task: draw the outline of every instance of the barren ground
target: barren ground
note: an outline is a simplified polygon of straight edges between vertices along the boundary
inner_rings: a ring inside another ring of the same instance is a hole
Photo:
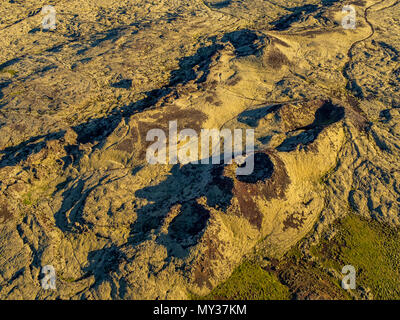
[[[212,294],[217,298],[229,291],[229,298],[258,298],[231,292],[229,281],[236,281],[241,272],[253,272],[264,280],[249,280],[269,287],[275,295],[260,298],[296,298],[300,299],[397,298],[399,294],[389,280],[368,282],[375,259],[368,256],[371,264],[361,265],[363,284],[350,294],[338,287],[341,265],[362,263],[356,253],[368,255],[375,245],[360,245],[366,238],[351,241],[359,225],[384,241],[380,242],[390,274],[398,275],[398,245],[390,246],[400,224],[400,62],[400,0],[337,1],[331,0],[243,0],[213,1],[189,0],[91,0],[37,1],[1,0],[0,12],[0,299],[184,299]],[[235,165],[151,165],[146,162],[146,133],[153,128],[167,129],[171,120],[178,120],[178,129],[254,129],[256,141],[256,169],[252,177],[240,178],[235,175]],[[42,31],[41,7],[52,4],[58,13],[56,30]],[[41,267],[53,265],[57,275],[57,290],[44,290],[41,286]],[[356,8],[356,29],[344,29],[342,7],[349,4]],[[337,254],[329,248],[339,248],[339,244],[350,249]],[[318,282],[317,290],[313,291],[313,281]],[[321,267],[314,272],[315,263]]]

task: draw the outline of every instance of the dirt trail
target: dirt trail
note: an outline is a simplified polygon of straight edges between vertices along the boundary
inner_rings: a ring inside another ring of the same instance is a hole
[[[369,11],[373,9],[374,7],[379,5],[385,2],[387,0],[382,0],[372,5],[371,5],[365,9],[364,14],[363,16],[366,22],[370,27],[371,29],[371,33],[366,37],[360,40],[355,41],[351,46],[348,51],[347,54],[349,60],[344,67],[343,72],[343,74],[346,80],[346,86],[344,87],[348,87],[350,81],[355,80],[350,78],[350,77],[347,73],[348,67],[352,64],[353,60],[353,56],[352,52],[355,47],[359,44],[366,41],[375,35],[375,28],[373,24],[369,21],[368,16]],[[399,1],[395,1],[395,3],[389,5],[389,6],[381,8],[380,10],[383,10],[391,7],[399,3]]]

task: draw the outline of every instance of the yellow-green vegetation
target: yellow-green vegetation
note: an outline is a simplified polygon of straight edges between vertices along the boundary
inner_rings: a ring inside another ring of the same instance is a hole
[[[293,0],[256,1],[248,0],[161,1],[79,0],[63,1],[56,31],[42,32],[40,10],[43,0],[2,1],[1,12],[0,89],[0,197],[1,299],[66,299],[183,300],[190,291],[215,299],[345,299],[398,297],[397,232],[367,220],[340,220],[349,202],[366,216],[377,216],[400,227],[399,208],[400,111],[396,89],[400,87],[398,56],[400,49],[398,16],[400,1],[388,0],[349,1]],[[57,266],[57,278],[63,281],[57,290],[43,291],[37,276],[41,262]],[[357,290],[347,291],[341,287],[342,267],[349,263],[357,267]],[[357,29],[342,30],[342,5],[350,3],[357,7]],[[220,165],[186,163],[182,156],[196,153],[208,161],[203,151],[211,151],[211,161],[222,155]],[[168,153],[168,164],[151,164],[145,159],[150,145]],[[228,147],[256,147],[251,157],[236,157],[227,163]],[[247,177],[236,174],[240,161],[254,160],[254,173]],[[176,133],[169,129],[176,119],[180,136],[176,165],[172,153]],[[161,128],[169,144],[161,148],[162,134],[153,144],[148,138]],[[201,142],[201,132],[217,133]],[[323,240],[332,227],[340,231]],[[186,131],[191,142],[181,141]],[[203,141],[211,144],[205,150]]]
[[[29,205],[27,206],[33,205],[32,194],[30,191],[28,192],[23,196],[23,200],[22,200],[24,205]]]
[[[67,283],[72,283],[76,281],[76,279],[69,277],[67,277],[65,278],[59,275],[58,278],[59,279],[62,281],[69,282]]]
[[[400,299],[400,230],[391,227],[378,222],[360,217],[354,214],[350,214],[338,222],[338,230],[336,235],[330,240],[322,240],[320,244],[312,250],[313,254],[318,257],[323,265],[334,268],[339,271],[345,265],[351,265],[356,268],[357,276],[357,285],[370,288],[376,299]]]
[[[306,259],[296,245],[279,261],[275,263],[276,269],[267,271],[262,268],[256,262],[246,261],[236,268],[228,280],[218,286],[208,295],[201,298],[210,299],[238,299],[242,300],[251,299],[268,300],[289,299],[293,298],[300,299],[348,299],[357,298],[341,288],[340,278],[326,271],[334,269],[339,276],[344,265],[351,265],[355,267],[357,288],[361,287],[370,289],[375,299],[400,299],[400,230],[371,219],[363,218],[353,213],[349,213],[346,217],[336,222],[336,234],[329,240],[323,238],[318,245],[311,248],[312,260]]]
[[[12,76],[14,76],[18,74],[18,71],[10,69],[2,69],[1,71],[0,69],[0,73],[7,73],[11,75]]]
[[[24,92],[20,90],[21,91],[17,91],[10,93],[10,96],[13,97],[20,95]]]
[[[290,294],[288,288],[281,284],[276,276],[262,269],[260,266],[253,262],[245,261],[238,267],[235,270],[228,280],[218,286],[208,295],[203,298],[208,299],[219,299],[252,300],[283,300],[290,299]]]

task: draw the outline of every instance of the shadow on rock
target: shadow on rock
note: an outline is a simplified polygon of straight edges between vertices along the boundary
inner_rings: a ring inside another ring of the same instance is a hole
[[[144,198],[150,202],[138,211],[138,217],[132,228],[131,234],[133,243],[140,243],[150,238],[150,234],[159,234],[157,241],[168,249],[168,256],[175,256],[184,257],[188,255],[190,247],[196,244],[198,240],[202,235],[210,215],[209,210],[197,201],[204,196],[208,206],[224,211],[231,205],[233,182],[230,178],[223,176],[224,165],[200,165],[188,164],[181,167],[177,165],[172,168],[170,176],[158,185],[144,188],[135,193],[135,197]],[[166,232],[161,229],[167,227]]]
[[[252,127],[257,127],[259,123],[260,120],[270,113],[278,111],[282,106],[283,105],[271,105],[267,106],[256,109],[247,110],[238,115],[238,121]]]
[[[222,42],[230,42],[235,49],[235,53],[237,57],[243,57],[251,55],[259,55],[262,49],[257,42],[257,40],[262,41],[260,42],[264,44],[263,37],[259,36],[254,32],[250,30],[245,29],[231,32],[226,34],[222,37]]]
[[[305,146],[315,141],[320,133],[328,126],[334,123],[338,122],[344,118],[345,112],[344,107],[339,107],[335,105],[330,101],[326,101],[315,113],[315,118],[312,124],[294,130],[294,132],[301,131],[300,133],[296,134],[285,139],[276,149],[279,151],[286,151],[286,152],[295,150],[297,146],[301,145]]]

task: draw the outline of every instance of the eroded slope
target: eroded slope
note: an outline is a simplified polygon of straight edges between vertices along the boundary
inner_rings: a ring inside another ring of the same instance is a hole
[[[56,32],[40,31],[40,2],[28,5],[14,1],[2,7],[8,18],[1,22],[2,59],[0,79],[0,153],[0,212],[1,226],[0,295],[5,298],[186,298],[191,294],[204,295],[228,277],[239,263],[255,247],[269,257],[279,257],[307,234],[309,244],[316,243],[323,227],[354,208],[359,214],[395,225],[399,225],[398,152],[398,43],[395,22],[400,3],[393,1],[357,1],[358,24],[356,30],[344,30],[341,25],[343,3],[338,1],[279,2],[259,1],[204,2],[200,1],[166,1],[156,5],[146,1],[54,2],[60,18]],[[145,161],[146,133],[153,128],[167,129],[169,121],[178,120],[178,128],[254,129],[256,134],[255,172],[249,177],[236,177],[234,165],[150,165]],[[43,291],[39,282],[41,265],[52,264],[57,272],[57,292]]]

